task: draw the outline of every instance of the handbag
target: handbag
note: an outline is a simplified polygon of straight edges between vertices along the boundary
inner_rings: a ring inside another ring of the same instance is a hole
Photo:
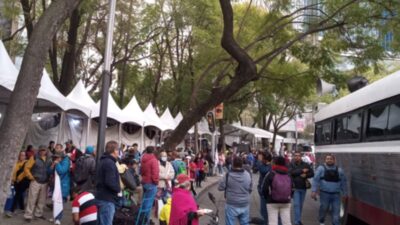
[[[137,186],[134,175],[132,173],[128,168],[124,173],[120,174],[121,179],[123,184],[124,184],[126,188],[131,190],[133,191],[135,190]]]

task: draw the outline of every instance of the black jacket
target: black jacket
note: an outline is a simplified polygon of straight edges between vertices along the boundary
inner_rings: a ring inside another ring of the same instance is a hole
[[[104,154],[101,158],[99,164],[97,168],[96,177],[96,199],[116,203],[118,202],[118,194],[121,190],[120,186],[118,170],[116,166],[116,159],[108,154]]]
[[[310,165],[302,161],[299,163],[292,162],[289,167],[289,173],[292,179],[293,184],[295,189],[306,189],[306,179],[311,178],[314,176],[314,172]],[[301,177],[301,176],[303,173],[303,169],[308,169],[308,171],[306,174],[306,178]]]

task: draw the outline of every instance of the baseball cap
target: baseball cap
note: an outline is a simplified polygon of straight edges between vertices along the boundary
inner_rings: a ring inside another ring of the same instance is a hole
[[[188,181],[190,181],[190,179],[188,175],[184,174],[179,174],[176,179],[176,183],[179,185],[180,185]]]

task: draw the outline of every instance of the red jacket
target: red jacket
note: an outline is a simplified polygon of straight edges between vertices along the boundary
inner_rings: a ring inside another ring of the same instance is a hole
[[[154,154],[146,154],[148,153],[144,154],[141,160],[141,170],[142,180],[142,184],[153,184],[158,185],[159,179],[159,162],[157,158],[156,158]]]

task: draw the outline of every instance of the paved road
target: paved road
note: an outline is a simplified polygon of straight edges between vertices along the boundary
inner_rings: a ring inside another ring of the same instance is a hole
[[[317,218],[318,213],[319,203],[311,199],[310,195],[310,191],[308,191],[305,202],[303,210],[303,221],[302,221],[304,225],[319,225]],[[213,185],[208,191],[212,193],[216,198],[219,211],[220,221],[221,225],[225,224],[224,211],[224,206],[225,202],[224,193],[217,190],[217,185]],[[256,217],[261,218],[259,211],[260,211],[259,196],[256,190],[257,183],[254,183],[253,191],[251,196],[250,217]],[[198,202],[201,208],[215,209],[208,197],[207,193],[203,193]],[[205,225],[207,224],[211,217],[205,216],[200,219],[200,224]],[[253,180],[258,181],[258,174],[253,175]],[[326,225],[330,224],[330,220],[328,217]],[[292,221],[293,219],[293,211],[292,213]]]

